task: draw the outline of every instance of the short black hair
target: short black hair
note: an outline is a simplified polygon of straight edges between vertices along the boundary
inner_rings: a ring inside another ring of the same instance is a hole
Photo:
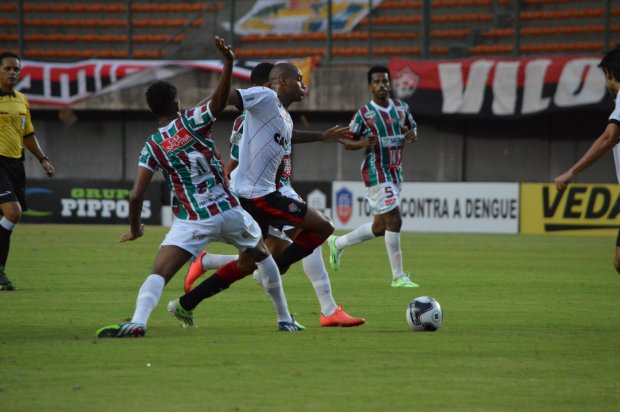
[[[611,73],[614,78],[618,81],[620,81],[620,44],[618,44],[613,48],[605,54],[598,66],[598,67]]]
[[[252,69],[250,77],[251,83],[254,85],[261,86],[269,81],[269,75],[275,64],[264,62],[260,63]]]
[[[389,81],[390,80],[391,81],[390,73],[388,68],[384,66],[382,66],[376,65],[378,66],[373,66],[368,70],[367,77],[367,78],[369,86],[372,82],[372,75],[375,73],[387,73]]]
[[[7,51],[0,53],[0,64],[2,64],[2,61],[6,58],[14,58],[20,60],[21,60],[17,54]]]
[[[175,114],[177,112],[177,108],[176,104],[178,100],[176,87],[167,81],[159,81],[150,85],[146,92],[146,100],[149,108],[156,118],[163,117]]]

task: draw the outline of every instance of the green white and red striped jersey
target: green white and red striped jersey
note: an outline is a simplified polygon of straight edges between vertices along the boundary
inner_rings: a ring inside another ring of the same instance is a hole
[[[209,103],[185,111],[178,117],[149,137],[142,150],[139,160],[139,165],[155,172],[160,169],[173,195],[172,209],[177,218],[187,220],[205,220],[239,204],[237,197],[231,191],[224,173],[222,161],[211,134],[212,125],[215,120],[209,109]]]
[[[417,126],[406,103],[396,99],[389,99],[389,106],[385,108],[378,105],[372,101],[357,111],[349,125],[349,129],[354,134],[354,140],[373,135],[377,136],[377,143],[373,146],[366,148],[363,156],[361,168],[364,183],[368,187],[387,182],[399,184],[403,181],[401,165],[402,151],[404,144],[404,127],[414,130]]]

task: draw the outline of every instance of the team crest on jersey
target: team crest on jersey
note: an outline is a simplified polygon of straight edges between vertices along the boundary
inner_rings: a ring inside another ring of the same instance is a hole
[[[336,213],[340,221],[344,224],[348,222],[352,215],[353,195],[351,191],[345,188],[341,188],[336,194]]]
[[[398,71],[393,78],[392,84],[394,93],[397,98],[407,98],[412,96],[415,92],[418,86],[419,82],[419,76],[415,73],[409,67],[405,67]]]
[[[193,139],[187,130],[181,129],[173,136],[169,138],[162,141],[161,145],[167,153],[173,152],[178,149],[184,146],[188,143]]]
[[[299,211],[299,207],[294,203],[290,203],[288,207],[290,213],[295,213]]]

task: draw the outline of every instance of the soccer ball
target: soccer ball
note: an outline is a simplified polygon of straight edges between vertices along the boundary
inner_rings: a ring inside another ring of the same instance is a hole
[[[410,302],[406,311],[406,318],[410,328],[414,331],[435,331],[439,329],[443,320],[443,312],[439,303],[433,298],[426,296],[422,296],[414,299]]]

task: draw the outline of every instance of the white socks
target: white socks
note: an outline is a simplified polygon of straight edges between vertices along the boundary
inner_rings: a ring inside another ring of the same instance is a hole
[[[370,239],[374,238],[375,236],[372,231],[372,223],[367,223],[358,227],[345,235],[336,238],[335,244],[338,249],[345,249],[346,247],[354,245]]]
[[[155,274],[151,274],[146,279],[139,290],[134,313],[131,322],[133,323],[137,323],[146,325],[151,313],[157,304],[160,298],[166,282],[162,276]]]
[[[0,219],[0,226],[1,226],[8,231],[12,231],[14,229],[15,225],[16,224],[12,222],[5,217],[2,217],[2,219]]]
[[[402,257],[400,243],[400,232],[392,232],[386,230],[384,235],[385,239],[385,243],[390,264],[392,272],[393,279],[396,279],[402,276],[403,272]]]
[[[329,316],[333,314],[337,308],[331,292],[331,287],[327,271],[326,271],[321,252],[321,246],[319,246],[309,255],[302,260],[302,263],[304,271],[311,282],[321,306],[321,313],[325,316]]]
[[[201,263],[204,270],[210,270],[217,269],[229,263],[238,259],[240,257],[237,255],[221,255],[217,254],[205,253],[202,258]]]
[[[260,262],[256,262],[257,267],[259,272],[264,290],[270,296],[277,314],[278,322],[292,322],[292,318],[289,312],[285,295],[282,286],[281,277],[277,265],[271,255],[269,257]]]

